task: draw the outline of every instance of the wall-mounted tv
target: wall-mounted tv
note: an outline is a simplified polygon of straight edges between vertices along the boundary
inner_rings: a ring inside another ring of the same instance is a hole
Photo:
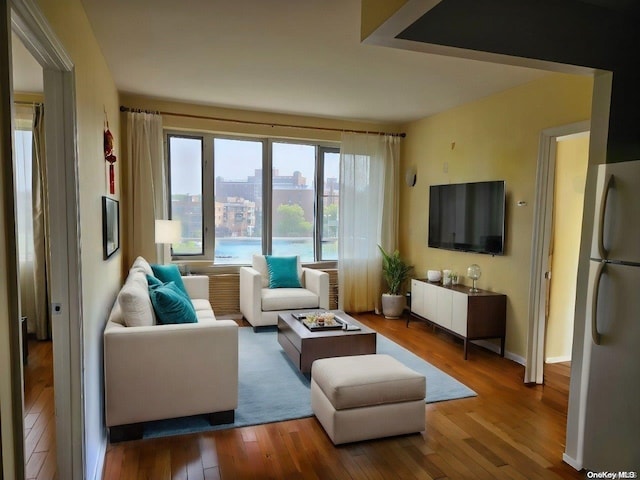
[[[430,186],[428,246],[435,248],[500,255],[504,254],[505,236],[505,181],[486,181],[481,182],[457,184],[435,185]]]

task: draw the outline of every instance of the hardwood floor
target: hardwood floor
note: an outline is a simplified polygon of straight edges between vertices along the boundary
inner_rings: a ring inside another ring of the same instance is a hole
[[[549,365],[546,371],[548,386],[527,386],[523,384],[524,367],[476,346],[470,346],[468,360],[464,362],[461,342],[446,334],[435,332],[423,322],[412,321],[407,329],[403,320],[388,320],[372,314],[357,316],[362,322],[407,348],[476,391],[476,397],[426,405],[426,431],[420,434],[363,442],[337,447],[332,444],[315,417],[257,426],[159,439],[127,442],[108,446],[103,479],[381,479],[581,479],[585,476],[562,462],[564,446],[568,384],[568,368]]]
[[[24,399],[25,467],[25,479],[47,480],[56,478],[56,456],[54,402],[53,371],[52,345],[50,341],[40,341],[29,339],[29,347],[28,362],[24,369]]]

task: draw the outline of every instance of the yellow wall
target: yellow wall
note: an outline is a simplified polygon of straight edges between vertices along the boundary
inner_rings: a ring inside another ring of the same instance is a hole
[[[105,109],[115,138],[116,156],[120,157],[123,148],[120,136],[118,92],[100,48],[96,41],[80,0],[38,0],[39,4],[48,21],[74,63],[75,69],[79,198],[81,238],[82,296],[84,351],[84,393],[86,458],[87,478],[93,478],[95,468],[101,462],[100,449],[104,447],[106,439],[103,416],[102,357],[102,332],[121,281],[121,257],[118,252],[105,262],[102,251],[101,197],[108,194],[103,147],[103,126]],[[121,184],[118,177],[115,184]],[[115,199],[120,195],[117,189]]]
[[[552,274],[546,335],[545,361],[550,362],[570,360],[572,344],[577,273],[583,212],[584,194],[588,161],[589,139],[588,134],[559,141],[557,146],[554,194],[554,217],[551,270]]]
[[[483,272],[477,287],[507,294],[507,352],[525,358],[528,329],[528,304],[536,174],[540,134],[543,129],[590,119],[592,78],[554,74],[544,78],[409,124],[405,128],[407,135],[403,145],[401,167],[403,172],[409,166],[417,166],[417,183],[413,189],[401,184],[400,251],[415,267],[416,274],[423,277],[427,269],[451,269],[464,276],[469,265],[473,263],[479,264]],[[429,185],[505,179],[507,194],[505,256],[494,256],[446,251],[427,247],[428,204]],[[516,207],[517,201],[526,201],[528,206]]]

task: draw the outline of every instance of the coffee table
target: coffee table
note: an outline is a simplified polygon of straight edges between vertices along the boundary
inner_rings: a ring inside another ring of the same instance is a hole
[[[339,319],[358,326],[361,330],[347,331],[338,329],[311,331],[299,320],[293,317],[292,312],[283,312],[278,315],[277,334],[278,342],[294,365],[304,374],[310,374],[313,361],[320,358],[368,354],[376,353],[376,332],[360,323],[349,315],[339,310],[331,310]],[[299,312],[308,312],[311,310],[302,310]]]

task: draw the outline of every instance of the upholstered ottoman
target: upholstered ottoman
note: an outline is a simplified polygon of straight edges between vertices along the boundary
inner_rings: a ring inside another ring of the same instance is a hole
[[[314,361],[311,373],[311,403],[313,411],[334,444],[339,444],[396,435],[425,431],[425,402],[426,378],[407,367],[389,355],[379,354],[341,357],[327,358]]]

